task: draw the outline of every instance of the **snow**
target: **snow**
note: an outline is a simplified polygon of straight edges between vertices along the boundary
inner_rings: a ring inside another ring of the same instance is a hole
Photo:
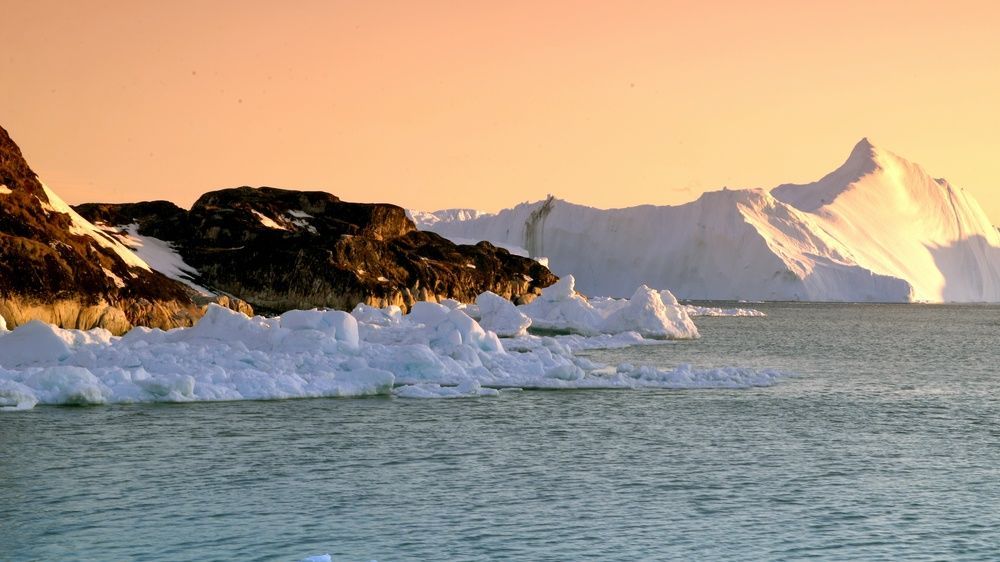
[[[308,219],[315,218],[311,215],[301,210],[291,210],[286,212],[286,221],[299,228],[303,228],[313,234],[318,234],[318,229],[310,224]],[[278,227],[284,229],[284,227]]]
[[[153,269],[172,279],[182,282],[203,296],[212,296],[214,293],[192,281],[198,274],[196,269],[186,264],[181,256],[173,247],[171,243],[151,236],[139,235],[137,224],[119,226],[112,230],[136,255]]]
[[[485,239],[497,244],[526,248],[531,256],[548,256],[550,268],[558,275],[575,274],[584,293],[624,297],[638,286],[669,287],[681,298],[692,300],[780,300],[911,302],[1000,302],[1000,236],[972,195],[928,174],[922,167],[863,140],[856,146],[842,166],[813,184],[779,186],[773,189],[724,190],[706,193],[695,201],[679,206],[641,206],[623,209],[602,210],[554,199],[518,205],[495,214],[432,213],[420,226],[452,239]]]
[[[256,210],[250,210],[256,216],[263,226],[271,229],[280,230],[287,230],[287,227],[280,224],[271,218],[263,214]]]
[[[642,337],[640,330],[660,336],[661,322],[676,321],[671,314],[683,314],[683,309],[669,306],[654,290],[640,289],[633,300],[614,303],[616,328],[632,328],[615,334],[546,336],[524,335],[502,340],[460,309],[429,302],[415,304],[406,316],[396,306],[379,309],[359,304],[352,313],[332,310],[293,310],[274,318],[250,317],[213,304],[196,326],[168,331],[137,327],[119,338],[104,330],[65,330],[35,320],[12,331],[0,333],[0,410],[29,409],[36,404],[93,404],[147,402],[169,402],[394,395],[400,398],[446,398],[494,396],[503,388],[736,388],[773,384],[785,375],[774,371],[732,368],[698,370],[683,365],[673,369],[598,364],[575,353],[587,349],[666,343]],[[476,309],[496,323],[521,326],[525,320],[495,295],[483,295]],[[581,306],[570,280],[549,293],[547,302],[560,306]]]
[[[128,248],[82,217],[45,185],[42,184],[48,203],[42,202],[43,206],[46,210],[69,215],[71,221],[70,232],[76,235],[92,237],[100,246],[111,250],[115,253],[129,266],[149,270],[150,266]]]

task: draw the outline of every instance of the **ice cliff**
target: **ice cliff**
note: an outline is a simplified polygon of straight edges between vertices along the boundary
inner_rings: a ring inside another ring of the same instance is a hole
[[[763,189],[724,190],[705,193],[695,201],[679,206],[645,206],[603,210],[554,199],[519,205],[495,214],[466,212],[414,213],[420,226],[448,237],[489,240],[494,243],[525,248],[531,256],[545,256],[556,275],[575,274],[581,291],[595,295],[627,296],[639,284],[669,288],[684,299],[928,302],[1000,302],[1000,236],[972,195],[928,174],[923,168],[862,139],[842,166],[814,183]]]

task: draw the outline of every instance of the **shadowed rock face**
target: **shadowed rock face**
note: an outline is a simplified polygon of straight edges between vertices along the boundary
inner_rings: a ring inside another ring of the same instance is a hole
[[[98,326],[119,334],[138,324],[165,328],[191,324],[200,312],[187,291],[182,285],[156,272],[129,264],[112,247],[114,242],[101,240],[83,229],[57,202],[53,201],[5,130],[0,127],[0,312],[10,329],[31,319],[41,319],[64,327],[88,329]]]
[[[86,219],[111,225],[138,224],[138,233],[173,242],[187,264],[199,270],[200,284],[238,296],[260,309],[276,312],[294,308],[330,307],[349,309],[361,301],[376,306],[395,305],[407,308],[416,301],[450,298],[472,303],[477,295],[488,290],[512,299],[527,299],[558,279],[545,266],[484,242],[473,246],[457,245],[436,234],[417,230],[402,208],[387,204],[347,203],[326,192],[306,192],[263,187],[242,187],[205,193],[188,212],[167,202],[124,204],[85,204],[76,208]]]

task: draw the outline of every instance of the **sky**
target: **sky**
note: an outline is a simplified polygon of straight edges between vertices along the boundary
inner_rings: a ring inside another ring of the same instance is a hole
[[[5,25],[0,63],[0,120],[45,182],[69,202],[167,199],[188,207],[204,191],[242,185],[328,190],[346,200],[389,202],[416,209],[467,207],[493,211],[550,194],[597,207],[683,203],[707,190],[811,182],[837,167],[862,136],[973,193],[996,224],[1000,221],[1000,5],[994,2],[858,1],[608,2],[564,1],[277,2],[27,1],[0,0]]]

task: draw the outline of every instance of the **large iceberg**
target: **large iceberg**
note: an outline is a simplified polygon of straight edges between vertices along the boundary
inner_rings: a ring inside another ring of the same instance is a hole
[[[643,337],[694,337],[696,330],[682,307],[667,305],[660,293],[642,287],[632,300],[607,301],[596,309],[573,291],[570,278],[532,307],[501,306],[491,295],[482,297],[478,308],[500,325],[512,328],[533,310],[542,310],[551,327],[583,327],[574,334],[551,336],[524,335],[502,339],[469,316],[461,306],[450,307],[436,303],[419,303],[405,316],[395,307],[380,309],[360,305],[351,313],[329,310],[294,310],[273,318],[247,316],[213,304],[195,327],[170,330],[135,328],[119,338],[100,328],[88,331],[65,330],[37,321],[0,334],[0,409],[25,409],[40,404],[85,404],[386,395],[413,398],[492,396],[507,388],[651,388],[747,387],[771,384],[783,375],[774,371],[733,368],[698,370],[684,365],[671,369],[626,365],[600,365],[574,353],[583,349],[664,343]]]
[[[641,206],[619,209],[597,209],[553,198],[519,205],[496,214],[462,213],[414,214],[419,226],[450,238],[481,240],[525,248],[531,256],[546,256],[550,267],[557,275],[576,274],[585,293],[625,297],[639,284],[671,288],[681,299],[738,300],[1000,302],[1000,235],[971,194],[927,173],[923,168],[862,139],[842,166],[812,184],[779,186],[772,189],[726,189],[702,194],[696,201],[676,206]]]

